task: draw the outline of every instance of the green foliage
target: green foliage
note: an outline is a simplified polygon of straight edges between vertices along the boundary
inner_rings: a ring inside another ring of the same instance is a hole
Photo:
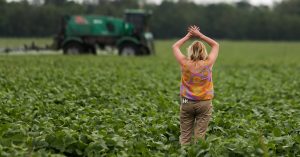
[[[275,4],[273,8],[262,6],[253,6],[245,1],[238,2],[234,4],[227,4],[223,3],[206,5],[202,4],[196,4],[188,0],[181,0],[176,3],[172,0],[165,0],[160,5],[146,4],[141,8],[152,10],[153,14],[150,24],[156,38],[177,38],[183,35],[187,26],[195,24],[200,26],[202,31],[216,38],[223,39],[238,39],[269,40],[300,40],[300,29],[298,29],[300,22],[300,0],[285,0]],[[131,0],[117,0],[113,1],[107,0],[99,0],[99,5],[87,3],[79,4],[72,1],[60,0],[46,0],[44,5],[30,5],[25,1],[8,3],[2,0],[0,0],[0,36],[9,37],[46,37],[53,36],[59,32],[61,18],[65,15],[84,14],[93,14],[123,18],[125,9],[132,8],[140,8],[141,1]]]
[[[1,48],[8,47],[23,47],[25,43],[25,45],[31,45],[33,41],[34,42],[36,42],[34,43],[40,46],[50,45],[51,44],[53,39],[47,38],[0,38],[0,46]]]
[[[285,14],[294,15],[298,15],[299,17],[300,13],[300,1],[296,0],[283,0],[281,4],[280,2],[279,6],[278,4],[275,9],[279,12]]]
[[[220,56],[213,70],[216,97],[213,102],[214,109],[206,140],[194,145],[181,148],[179,144],[179,95],[180,69],[171,52],[172,41],[161,41],[156,43],[157,51],[156,56],[144,57],[94,56],[71,56],[51,55],[47,56],[19,55],[12,56],[6,55],[0,55],[0,156],[175,156],[295,156],[300,154],[299,121],[300,87],[299,43],[272,42],[234,42],[224,41],[220,43],[221,47]]]

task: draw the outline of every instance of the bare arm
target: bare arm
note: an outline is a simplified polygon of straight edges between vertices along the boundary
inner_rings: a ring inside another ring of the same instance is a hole
[[[186,61],[186,57],[184,56],[180,50],[180,48],[186,41],[190,39],[191,35],[189,32],[188,34],[181,39],[177,41],[177,42],[173,44],[172,49],[173,49],[173,53],[176,59],[179,63],[180,65],[184,65],[185,61]]]
[[[206,36],[202,33],[200,32],[198,27],[197,26],[193,26],[189,28],[189,32],[191,32],[194,36],[198,37],[207,43],[211,46],[211,50],[208,57],[207,62],[208,60],[208,64],[212,66],[215,62],[218,56],[219,50],[219,44],[214,40]]]
[[[218,56],[219,50],[219,44],[214,40],[206,36],[200,32],[199,36],[200,38],[211,46],[211,50],[208,57],[207,62],[208,60],[208,64],[212,66],[215,62]]]

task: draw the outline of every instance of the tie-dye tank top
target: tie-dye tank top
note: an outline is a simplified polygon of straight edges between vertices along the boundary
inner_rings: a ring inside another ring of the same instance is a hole
[[[180,93],[181,96],[191,100],[208,100],[212,99],[214,95],[213,86],[212,76],[212,72],[209,65],[205,66],[202,70],[196,73],[191,72],[188,68],[187,68],[185,64],[182,68],[181,80]]]

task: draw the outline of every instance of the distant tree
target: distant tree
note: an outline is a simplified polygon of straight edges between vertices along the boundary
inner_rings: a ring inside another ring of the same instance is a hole
[[[83,5],[98,5],[99,1],[97,0],[83,0],[82,3],[83,1]]]
[[[32,0],[31,4],[32,3],[34,5],[39,6],[43,4],[44,2],[44,0]]]
[[[235,3],[237,7],[237,8],[242,9],[248,9],[252,8],[252,6],[248,1],[244,0],[240,1]]]
[[[178,2],[191,2],[191,0],[178,0]]]
[[[1,12],[0,17],[0,36],[2,33],[1,32],[5,29],[4,26],[5,28],[5,23],[7,18],[6,15],[6,1],[4,0],[0,0],[0,8]]]
[[[123,18],[125,9],[135,9],[141,7],[141,3],[143,2],[142,8],[152,10],[153,13],[151,18],[150,27],[156,38],[178,38],[186,33],[186,26],[194,24],[199,25],[202,31],[216,38],[236,39],[271,40],[300,40],[300,0],[284,0],[271,9],[265,6],[253,6],[249,4],[247,0],[243,0],[232,5],[219,3],[207,5],[201,4],[188,0],[163,0],[161,4],[145,3],[150,1],[144,0],[84,0],[83,4],[77,3],[73,1],[65,0],[28,0],[15,1],[8,3],[4,0],[0,0],[0,36],[52,36],[57,32],[60,26],[60,20],[65,15],[90,14],[95,14]]]
[[[6,4],[6,0],[0,0],[0,6],[2,6]]]
[[[50,4],[57,5],[61,5],[66,4],[67,0],[45,0],[45,3],[46,5]]]
[[[275,8],[275,10],[281,13],[283,13],[297,15],[299,16],[300,14],[300,1],[298,0],[283,0],[282,2],[277,4]]]
[[[112,0],[98,0],[98,4],[101,4],[99,5],[106,3],[108,3]]]

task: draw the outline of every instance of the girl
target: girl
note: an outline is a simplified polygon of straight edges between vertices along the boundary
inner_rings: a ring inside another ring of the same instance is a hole
[[[193,129],[194,129],[194,133],[195,143],[200,138],[205,139],[205,135],[211,115],[212,111],[212,100],[214,95],[213,90],[212,73],[212,69],[215,62],[217,58],[219,50],[219,45],[217,42],[201,33],[199,27],[195,26],[188,27],[188,34],[178,41],[172,46],[174,55],[176,59],[181,66],[181,79],[180,94],[181,98],[180,113],[180,144],[182,145],[189,144],[191,141]],[[187,57],[182,54],[180,50],[181,45],[182,45],[193,36],[196,37],[205,42],[211,46],[211,50],[208,56],[205,45],[200,41],[194,41],[188,48],[187,53]]]

